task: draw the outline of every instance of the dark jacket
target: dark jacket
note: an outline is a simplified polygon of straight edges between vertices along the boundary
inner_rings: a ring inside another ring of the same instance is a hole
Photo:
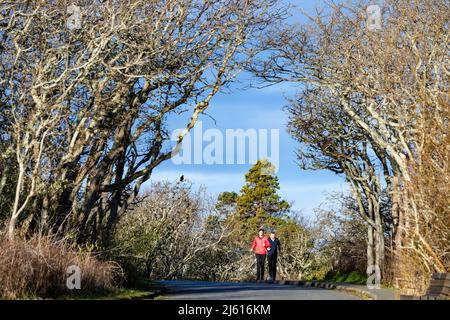
[[[268,255],[272,255],[277,254],[280,250],[281,252],[281,244],[278,238],[275,238],[275,240],[272,240],[269,236],[270,250],[269,252],[268,250]]]

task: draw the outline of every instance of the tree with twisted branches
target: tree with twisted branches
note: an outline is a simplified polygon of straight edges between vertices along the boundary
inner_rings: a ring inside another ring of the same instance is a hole
[[[17,171],[7,233],[11,239],[19,225],[24,232],[43,231],[62,235],[74,230],[78,241],[109,241],[113,227],[118,219],[136,198],[143,183],[149,179],[154,168],[177,153],[184,138],[219,91],[233,81],[242,69],[261,49],[259,40],[262,33],[285,15],[276,0],[190,1],[167,0],[81,1],[72,2],[79,8],[79,17],[73,17],[74,11],[67,12],[67,1],[23,1],[4,2],[0,6],[0,48],[1,136],[6,145],[1,158],[2,165],[13,158],[12,165]],[[167,131],[169,120],[186,113],[189,119],[175,142],[170,143]],[[67,28],[68,18],[73,24],[75,28]]]

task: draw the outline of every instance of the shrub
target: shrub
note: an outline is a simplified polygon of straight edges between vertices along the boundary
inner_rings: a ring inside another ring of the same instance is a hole
[[[68,244],[62,241],[58,242],[49,237],[33,237],[32,239],[26,240],[19,239],[11,240],[0,238],[0,298],[7,299],[38,297],[45,298],[71,294],[88,293],[113,289],[118,269],[114,263],[99,260],[91,253],[83,253],[72,250]],[[81,271],[81,290],[69,290],[66,285],[68,276],[67,269],[71,264],[79,267]]]
[[[198,191],[193,190],[191,184],[187,182],[181,183],[160,182],[154,184],[147,194],[145,194],[139,203],[125,215],[121,217],[114,233],[114,256],[126,272],[127,283],[131,285],[142,276],[153,279],[169,279],[194,277],[198,274],[188,274],[195,261],[203,256],[204,251],[216,249],[217,245],[225,236],[226,229],[217,222],[218,218],[212,209],[202,188]]]

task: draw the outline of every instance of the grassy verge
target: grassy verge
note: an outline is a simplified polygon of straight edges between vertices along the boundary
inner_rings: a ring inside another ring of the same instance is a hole
[[[367,275],[354,271],[348,273],[336,272],[328,273],[324,279],[326,281],[355,284],[366,284],[367,279]]]
[[[155,282],[145,279],[141,279],[135,288],[119,288],[111,290],[88,293],[79,293],[75,292],[71,294],[53,298],[59,300],[133,300],[154,299],[158,297],[161,289]]]

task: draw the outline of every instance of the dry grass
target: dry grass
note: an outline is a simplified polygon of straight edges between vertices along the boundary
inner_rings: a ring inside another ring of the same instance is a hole
[[[18,299],[38,297],[43,298],[71,294],[80,294],[109,290],[114,287],[114,280],[118,270],[116,265],[110,262],[100,261],[90,253],[80,253],[70,249],[66,243],[53,241],[48,237],[36,237],[29,240],[18,239],[13,241],[0,237],[0,299]],[[66,270],[71,264],[79,267],[81,271],[81,290],[67,290],[66,282],[69,275]]]

